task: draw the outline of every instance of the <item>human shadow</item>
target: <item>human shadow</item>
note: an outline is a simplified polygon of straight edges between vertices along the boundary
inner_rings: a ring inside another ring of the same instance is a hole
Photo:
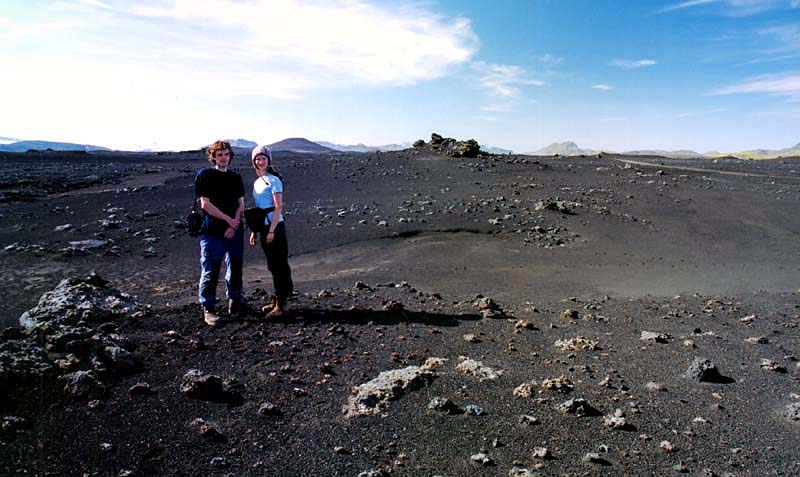
[[[395,325],[403,323],[415,323],[451,327],[456,326],[463,321],[476,321],[482,319],[480,315],[472,313],[460,314],[448,314],[406,310],[389,310],[357,309],[349,310],[325,308],[317,308],[300,307],[292,308],[283,316],[278,318],[252,317],[257,321],[287,323],[299,322],[314,323],[328,323],[362,325],[370,324],[385,325]]]

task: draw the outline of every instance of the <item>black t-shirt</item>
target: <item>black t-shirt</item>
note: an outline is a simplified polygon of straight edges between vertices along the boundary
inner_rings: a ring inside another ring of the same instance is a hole
[[[214,206],[230,217],[234,217],[239,205],[239,199],[244,197],[244,188],[242,180],[239,174],[230,170],[224,172],[213,168],[206,168],[199,171],[195,179],[195,192],[198,197],[207,197]],[[222,237],[228,226],[226,222],[215,218],[207,213],[201,232],[215,236]]]

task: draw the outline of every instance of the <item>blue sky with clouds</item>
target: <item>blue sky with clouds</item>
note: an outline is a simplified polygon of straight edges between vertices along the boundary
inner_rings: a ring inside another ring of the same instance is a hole
[[[282,0],[63,0],[45,1],[11,0],[0,3],[0,98],[5,112],[0,119],[0,136],[98,144],[121,149],[193,149],[220,137],[272,142],[292,136],[350,144],[360,142],[373,145],[408,142],[438,133],[524,152],[569,139],[584,147],[609,150],[655,149],[732,150],[787,147],[800,142],[800,0],[707,0],[665,1],[546,0],[314,1]]]

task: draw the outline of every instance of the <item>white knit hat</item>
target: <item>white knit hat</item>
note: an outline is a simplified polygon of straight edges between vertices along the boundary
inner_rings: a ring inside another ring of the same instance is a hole
[[[266,156],[271,161],[272,158],[270,148],[266,145],[258,145],[252,149],[251,156],[251,160],[254,160],[257,155],[262,154]]]

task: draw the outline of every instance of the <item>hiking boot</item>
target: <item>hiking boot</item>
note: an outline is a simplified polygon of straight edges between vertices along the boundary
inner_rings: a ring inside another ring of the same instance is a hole
[[[275,318],[279,318],[285,316],[288,310],[286,304],[276,300],[273,308],[268,312],[266,316],[268,319]]]
[[[230,316],[234,316],[240,314],[242,310],[242,303],[240,299],[228,299],[228,311]]]
[[[261,312],[264,313],[271,313],[277,306],[277,298],[273,296],[270,303],[269,303],[261,308]]]
[[[216,326],[220,322],[220,318],[218,314],[211,308],[203,308],[203,314],[204,320],[206,324],[212,327]]]

